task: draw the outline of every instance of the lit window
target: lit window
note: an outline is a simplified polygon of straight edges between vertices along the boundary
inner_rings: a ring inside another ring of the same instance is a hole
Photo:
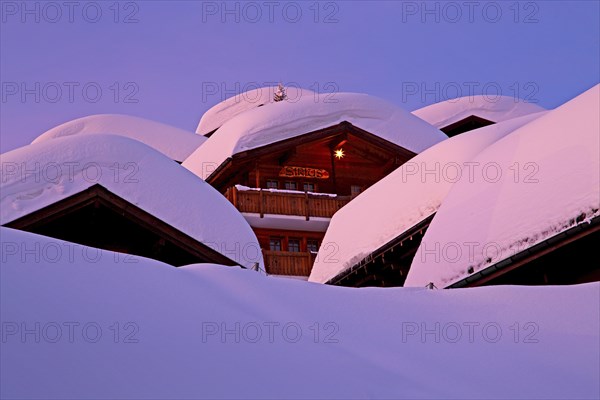
[[[362,189],[361,186],[357,185],[351,185],[351,195],[355,196],[361,193]]]
[[[291,252],[300,252],[300,240],[298,239],[289,239],[288,244],[288,251]]]
[[[307,240],[307,251],[311,252],[312,253],[317,253],[318,251],[318,246],[319,248],[318,241],[316,240]]]
[[[284,183],[286,191],[287,190],[297,190],[297,184],[298,183],[289,181]]]
[[[276,180],[267,180],[267,188],[270,189],[277,189],[278,187],[278,181]]]
[[[315,192],[315,184],[313,183],[304,183],[303,188],[304,191],[313,192]]]
[[[270,250],[273,251],[281,251],[281,240],[277,238],[271,238],[270,241]]]

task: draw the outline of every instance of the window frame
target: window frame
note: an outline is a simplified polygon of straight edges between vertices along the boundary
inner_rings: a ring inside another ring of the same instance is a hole
[[[293,237],[291,238],[289,238],[287,242],[287,251],[290,252],[298,253],[301,252],[301,246],[302,242],[301,238]],[[297,243],[297,250],[292,250],[292,245],[291,247],[292,242]]]
[[[283,246],[282,239],[278,237],[270,237],[269,240],[269,250],[272,251],[282,251]],[[276,242],[278,243],[278,249],[274,249],[273,243]]]
[[[266,182],[266,188],[269,189],[279,189],[279,181],[274,179],[267,179]],[[268,186],[271,184],[272,184],[273,183],[277,186],[273,187]]]
[[[313,182],[303,182],[303,191],[306,192],[311,192],[315,193],[317,190],[317,185]],[[307,185],[311,185],[312,186],[312,190],[307,190],[306,187]]]
[[[317,253],[319,249],[320,245],[319,244],[319,240],[317,239],[307,239],[306,248],[308,253]],[[315,249],[314,251],[310,249],[311,242],[315,244]]]
[[[287,190],[298,190],[298,183],[294,181],[285,181],[284,184],[284,189]],[[288,185],[293,185],[293,188],[289,188]]]

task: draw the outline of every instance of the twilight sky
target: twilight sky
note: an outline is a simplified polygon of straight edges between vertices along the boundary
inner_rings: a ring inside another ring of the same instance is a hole
[[[1,153],[27,144],[45,130],[71,119],[96,113],[122,113],[145,117],[193,131],[205,110],[233,94],[273,82],[325,92],[348,91],[370,93],[410,110],[455,96],[485,93],[492,99],[498,92],[553,108],[600,82],[600,6],[598,1],[473,1],[427,2],[415,1],[363,2],[349,1],[313,2],[259,1],[255,2],[123,1],[26,2],[1,0],[0,7],[0,78],[1,82],[0,147]]]

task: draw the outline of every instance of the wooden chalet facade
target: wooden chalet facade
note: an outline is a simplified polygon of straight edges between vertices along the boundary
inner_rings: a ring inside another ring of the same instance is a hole
[[[238,264],[227,257],[111,192],[100,184],[96,184],[83,191],[5,224],[8,227],[51,237],[96,248],[151,258],[176,266],[180,266],[195,263],[215,263],[232,266]]]
[[[225,195],[244,216],[255,231],[263,252],[267,274],[309,276],[314,258],[320,246],[330,219],[334,213],[356,196],[413,157],[415,153],[346,122],[233,155],[222,164],[205,180]]]

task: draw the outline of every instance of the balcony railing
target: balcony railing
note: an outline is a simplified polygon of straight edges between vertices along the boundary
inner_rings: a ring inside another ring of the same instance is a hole
[[[312,266],[314,259],[313,255],[309,252],[293,252],[277,251],[263,250],[264,259],[267,273],[277,275],[302,276],[309,276],[311,271]]]
[[[308,220],[312,217],[320,217],[331,218],[337,211],[351,200],[352,196],[331,196],[308,193],[293,193],[281,191],[259,190],[238,190],[235,186],[227,189],[225,195],[230,202],[241,212],[256,213],[262,217],[266,214],[274,214],[303,216]]]

